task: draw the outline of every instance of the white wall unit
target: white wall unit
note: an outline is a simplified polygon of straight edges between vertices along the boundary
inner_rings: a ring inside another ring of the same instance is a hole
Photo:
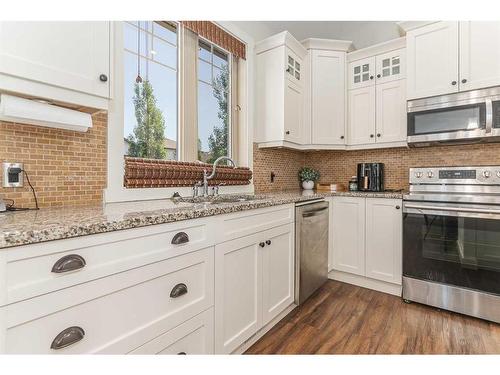
[[[331,266],[330,275],[334,279],[398,295],[402,280],[402,199],[350,197],[331,197],[331,239],[329,261]]]
[[[303,88],[295,82],[296,78],[286,79],[285,85],[284,104],[284,140],[288,142],[299,144],[303,142],[304,131],[303,122]]]
[[[349,90],[348,105],[348,145],[361,145],[375,143],[376,121],[376,90],[374,85]]]
[[[383,147],[400,146],[405,144],[407,135],[406,108],[406,92],[405,65],[406,58],[405,48],[400,48],[402,40],[398,39],[379,46],[369,48],[365,51],[357,51],[351,54],[349,60],[359,56],[363,58],[349,62],[350,79],[350,88],[348,98],[348,149],[352,149],[368,147]],[[366,57],[370,50],[376,51],[378,55]]]
[[[360,275],[365,275],[365,201],[363,198],[349,197],[333,197],[332,202],[331,209],[333,213],[332,227],[333,237],[333,269]]]
[[[346,94],[345,83],[345,52],[341,51],[317,50],[309,50],[310,55],[311,77],[310,87],[311,93],[310,97],[311,115],[311,143],[318,145],[324,144],[333,145],[345,145],[346,141],[345,116],[345,98]]]
[[[227,242],[216,246],[215,263],[216,274],[215,283],[216,294],[215,309],[215,351],[219,354],[226,354],[231,353],[288,306],[293,303],[294,293],[293,285],[294,279],[294,255],[293,224],[289,224]]]
[[[458,92],[459,87],[458,82],[458,58],[459,54],[458,45],[458,22],[454,21],[443,21],[420,28],[412,30],[407,33],[407,55],[408,59],[407,64],[407,96],[408,100],[418,98]]]
[[[402,211],[401,200],[396,199],[374,198],[366,199],[366,276],[372,278],[392,283],[401,284],[402,270]]]
[[[65,22],[16,22],[0,22],[0,90],[10,91],[20,94],[86,106],[101,108],[107,108],[107,100],[110,96],[110,22],[99,21]]]
[[[500,22],[496,21],[460,21],[459,26],[459,42],[460,58],[459,62],[460,72],[460,80],[459,85],[461,91],[470,90],[500,85]]]

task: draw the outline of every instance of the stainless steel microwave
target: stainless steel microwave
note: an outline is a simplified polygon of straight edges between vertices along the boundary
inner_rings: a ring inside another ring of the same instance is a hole
[[[484,89],[407,101],[407,112],[408,142],[410,146],[429,143],[457,141],[464,143],[483,141],[500,141],[500,87]]]

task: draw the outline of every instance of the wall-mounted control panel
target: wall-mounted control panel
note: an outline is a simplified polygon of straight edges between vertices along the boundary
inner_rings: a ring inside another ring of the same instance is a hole
[[[23,163],[13,163],[5,162],[2,164],[3,174],[3,187],[23,187]]]

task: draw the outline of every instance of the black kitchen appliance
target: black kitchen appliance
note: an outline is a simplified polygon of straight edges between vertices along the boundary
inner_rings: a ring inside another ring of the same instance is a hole
[[[361,191],[368,191],[379,192],[384,190],[384,163],[359,163],[357,166],[358,190]]]

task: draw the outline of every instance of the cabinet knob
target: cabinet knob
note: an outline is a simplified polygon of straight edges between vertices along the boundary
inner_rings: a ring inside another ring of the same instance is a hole
[[[377,133],[377,137],[381,137],[381,134],[379,133]]]
[[[288,135],[290,134],[290,131],[286,131],[285,134]]]
[[[374,134],[370,134],[370,138],[374,138]]]
[[[372,74],[369,78],[371,79],[369,80],[373,80],[374,78],[374,76]]]
[[[107,82],[108,80],[108,79],[107,75],[103,74],[102,73],[99,77],[100,81],[103,82]]]
[[[56,336],[53,341],[50,348],[54,350],[58,350],[67,347],[76,343],[82,340],[85,336],[85,332],[82,328],[77,326],[73,326],[65,329]]]
[[[65,256],[56,261],[52,268],[51,273],[63,273],[72,271],[80,269],[85,267],[86,263],[85,259],[81,256],[76,254],[72,254]]]
[[[343,134],[341,137],[340,135],[340,139],[344,139],[345,138]]]
[[[463,79],[462,78],[461,83],[465,84],[467,81],[467,79]]]
[[[259,245],[259,246],[263,248],[264,246],[265,248],[265,243],[264,242],[260,242]]]
[[[289,66],[286,70],[287,73],[290,73],[291,72],[291,68]]]
[[[457,83],[457,81],[452,81],[451,83],[452,85],[456,85]]]
[[[394,207],[398,210],[401,208],[399,207],[401,206],[397,205]]]
[[[377,78],[381,78],[381,74],[377,74]]]
[[[267,240],[265,241],[267,245],[271,245],[272,241],[271,243],[271,240]]]

